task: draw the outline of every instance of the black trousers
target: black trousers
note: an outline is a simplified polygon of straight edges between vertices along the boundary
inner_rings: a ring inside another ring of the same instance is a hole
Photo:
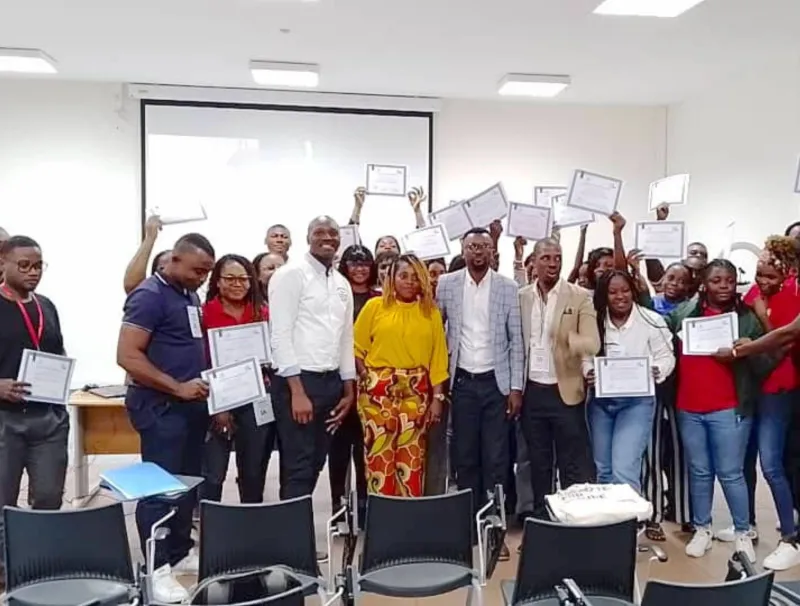
[[[497,484],[506,485],[509,461],[509,421],[507,415],[507,398],[499,391],[493,371],[477,374],[457,369],[452,391],[453,433],[456,473],[459,489],[472,489],[474,510],[476,511],[486,503],[487,491],[492,491]]]
[[[339,402],[343,394],[343,384],[338,370],[325,372],[302,371],[299,377],[306,394],[312,403],[314,416],[310,423],[303,425],[296,423],[292,417],[290,393],[288,383],[285,378],[276,375],[272,384],[273,404],[280,450],[280,498],[284,500],[312,494],[328,454],[331,436],[327,429],[326,423],[332,411]]]
[[[363,429],[355,406],[344,420],[339,428],[332,436],[328,458],[328,468],[332,503],[334,512],[340,508],[347,491],[346,481],[351,459],[354,468],[357,496],[359,503],[366,503],[367,493]]]
[[[205,403],[163,402],[154,405],[153,418],[144,426],[137,424],[137,415],[131,415],[131,419],[140,436],[142,461],[155,463],[171,474],[201,476],[204,438],[208,427],[208,417]],[[166,539],[157,542],[155,564],[157,569],[165,564],[175,565],[187,555],[194,543],[191,537],[192,513],[197,500],[197,490],[192,490],[176,502],[164,502],[156,497],[139,501],[136,510],[136,519],[142,552],[146,553],[145,543],[150,534],[151,527],[175,506],[178,512],[166,525],[170,531]]]
[[[546,508],[545,496],[551,493],[554,482],[554,452],[559,475],[560,486],[563,490],[576,483],[595,482],[596,472],[591,451],[589,434],[585,414],[585,403],[572,406],[565,404],[560,396],[557,385],[546,385],[528,381],[525,391],[522,412],[522,429],[528,451],[531,467],[531,481],[533,496],[534,516],[549,520]]]
[[[247,405],[232,411],[235,427],[234,436],[224,436],[209,428],[204,448],[203,473],[205,481],[201,488],[201,498],[214,501],[220,501],[232,451],[236,452],[237,484],[241,503],[262,503],[263,499],[268,464],[275,445],[276,428],[274,423],[258,426],[252,405]]]

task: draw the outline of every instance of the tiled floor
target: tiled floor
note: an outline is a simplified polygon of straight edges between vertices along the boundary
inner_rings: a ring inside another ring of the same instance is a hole
[[[666,563],[653,563],[649,571],[649,577],[675,581],[692,582],[718,582],[724,579],[727,569],[727,560],[731,552],[731,546],[717,542],[707,556],[700,559],[690,559],[683,554],[683,546],[688,537],[680,533],[680,529],[671,525],[666,527],[667,541],[661,544],[671,559]],[[776,519],[768,487],[761,481],[757,493],[757,516],[761,537],[756,550],[760,562],[777,544],[778,535],[775,529]],[[514,578],[517,563],[516,549],[521,537],[520,531],[511,531],[508,537],[513,559],[509,562],[501,563],[485,591],[484,598],[486,606],[503,604],[499,588],[499,580]],[[314,496],[319,547],[324,545],[324,521],[330,514],[327,472],[324,472]],[[95,457],[90,468],[90,485],[96,485],[99,473],[103,470],[135,461],[135,456]],[[273,457],[268,476],[267,500],[277,500],[277,457]],[[730,518],[719,490],[715,499],[716,527],[722,527],[729,523]],[[129,535],[134,556],[141,558],[131,507],[127,507]],[[463,591],[446,597],[418,601],[427,604],[462,604],[465,597]],[[225,489],[224,500],[236,503],[235,470],[231,467]],[[643,585],[648,576],[648,554],[640,554],[639,577]],[[778,574],[777,579],[800,580],[800,566],[795,569]],[[363,602],[366,606],[400,601],[384,598],[365,597]],[[72,472],[67,481],[67,507],[71,505],[74,494]],[[87,506],[95,506],[109,501],[101,495],[93,499]],[[26,489],[23,485],[21,502],[25,500]]]

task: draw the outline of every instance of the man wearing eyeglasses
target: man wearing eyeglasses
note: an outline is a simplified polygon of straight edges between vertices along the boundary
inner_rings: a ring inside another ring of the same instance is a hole
[[[45,267],[40,246],[33,239],[23,236],[15,236],[6,239],[0,247],[0,257],[4,270],[0,293],[0,507],[17,505],[22,475],[26,470],[29,478],[29,501],[32,509],[57,510],[61,507],[67,467],[67,451],[69,427],[68,412],[64,406],[35,402],[28,399],[30,385],[16,381],[23,351],[27,349],[60,355],[65,353],[57,309],[48,298],[35,293]],[[0,519],[0,566],[4,555],[4,530]]]

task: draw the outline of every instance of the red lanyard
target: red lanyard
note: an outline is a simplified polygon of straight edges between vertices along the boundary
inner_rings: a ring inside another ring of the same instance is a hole
[[[36,297],[32,294],[32,299],[36,306],[38,317],[38,331],[35,331],[33,325],[30,315],[22,302],[18,299],[15,296],[7,286],[3,284],[2,289],[10,298],[16,302],[24,321],[25,325],[35,349],[40,349],[40,345],[43,333],[44,326],[43,311],[40,303]]]

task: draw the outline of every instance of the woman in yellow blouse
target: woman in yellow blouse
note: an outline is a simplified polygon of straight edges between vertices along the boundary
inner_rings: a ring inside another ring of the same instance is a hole
[[[440,422],[444,400],[443,385],[448,378],[448,355],[442,318],[433,298],[433,289],[428,271],[416,256],[408,254],[400,256],[393,262],[385,283],[383,297],[368,300],[355,324],[354,333],[356,363],[360,378],[358,413],[364,428],[364,435],[368,491],[376,494],[413,497],[422,496],[424,484],[424,467],[427,431],[429,424]]]

